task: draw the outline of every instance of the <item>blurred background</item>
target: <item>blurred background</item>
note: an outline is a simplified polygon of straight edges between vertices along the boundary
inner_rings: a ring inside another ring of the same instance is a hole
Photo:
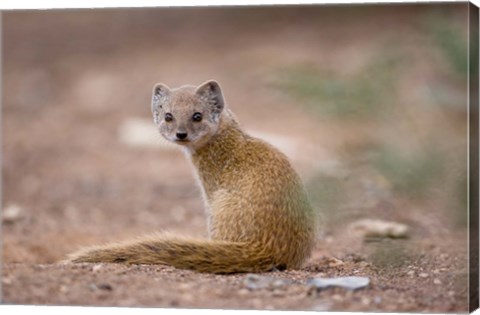
[[[326,253],[340,257],[357,253],[379,268],[397,268],[422,259],[442,259],[442,253],[453,253],[446,264],[454,267],[461,285],[467,276],[467,4],[236,7],[30,11],[3,13],[3,262],[53,263],[78,246],[120,239],[160,230],[207,236],[202,202],[190,167],[180,151],[161,140],[154,127],[150,112],[151,87],[158,81],[173,87],[216,79],[221,85],[228,104],[248,132],[269,141],[287,154],[302,177],[314,205],[322,215],[321,238],[315,256]],[[353,233],[350,225],[365,219],[381,219],[408,227],[408,238],[364,241]]]

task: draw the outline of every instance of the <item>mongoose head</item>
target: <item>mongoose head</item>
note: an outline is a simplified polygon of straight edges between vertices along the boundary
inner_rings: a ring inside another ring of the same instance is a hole
[[[193,86],[184,86],[172,89],[165,85],[160,83],[155,85],[153,90],[152,105],[152,110],[154,122],[158,128],[161,135],[168,141],[191,148],[198,148],[208,141],[216,132],[218,128],[220,120],[220,116],[225,106],[225,102],[219,85],[216,81],[210,80],[197,87]]]

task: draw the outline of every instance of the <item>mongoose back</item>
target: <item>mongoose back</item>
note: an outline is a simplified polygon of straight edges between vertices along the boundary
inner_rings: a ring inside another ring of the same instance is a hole
[[[299,268],[310,255],[315,240],[316,222],[315,212],[309,202],[301,180],[284,155],[268,143],[250,136],[242,130],[232,112],[227,108],[221,88],[216,81],[210,80],[197,87],[188,85],[172,89],[163,84],[154,85],[152,102],[152,111],[155,124],[162,136],[169,141],[182,146],[188,159],[192,162],[200,185],[208,217],[209,239],[200,239],[171,235],[166,233],[146,236],[133,240],[82,249],[66,258],[70,262],[94,262],[138,264],[165,264],[179,268],[214,273],[262,272],[291,268]]]

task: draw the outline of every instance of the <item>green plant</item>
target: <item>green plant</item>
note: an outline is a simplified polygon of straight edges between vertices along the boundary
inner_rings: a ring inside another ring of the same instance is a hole
[[[435,148],[431,147],[421,151],[408,153],[390,148],[380,148],[376,153],[371,161],[374,168],[381,172],[393,185],[393,190],[414,198],[421,198],[427,196],[436,180],[439,179],[443,172],[444,168],[444,162],[441,154]]]
[[[375,58],[364,66],[361,70],[349,77],[343,76],[331,71],[323,71],[310,64],[297,64],[281,70],[276,75],[277,79],[274,86],[287,93],[291,97],[314,112],[325,114],[340,118],[360,117],[369,117],[376,116],[389,109],[388,99],[394,92],[394,73],[400,59],[394,55],[384,54]]]
[[[429,30],[434,42],[439,48],[449,65],[451,69],[457,77],[466,80],[468,73],[468,54],[467,27],[466,22],[463,28],[453,23],[444,17],[436,16],[431,16],[427,21]]]

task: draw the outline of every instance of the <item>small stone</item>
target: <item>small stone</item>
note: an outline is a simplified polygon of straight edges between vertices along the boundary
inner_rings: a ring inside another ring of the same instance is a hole
[[[244,286],[250,290],[255,290],[267,288],[278,288],[283,287],[292,283],[292,281],[288,279],[283,279],[265,276],[261,276],[254,274],[248,274],[244,280]]]
[[[407,275],[411,277],[414,276],[415,272],[416,271],[411,270],[407,272]]]
[[[374,303],[377,304],[381,303],[382,302],[382,298],[379,296],[375,296],[373,300]]]
[[[103,265],[99,264],[97,264],[92,267],[92,272],[96,272],[100,271],[103,267]]]
[[[283,287],[289,284],[291,284],[291,282],[285,279],[275,279],[271,284],[272,287],[277,288]]]
[[[100,285],[94,284],[89,284],[89,289],[93,291],[102,290],[110,291],[113,290],[112,286],[109,284],[104,283],[102,284],[98,284]]]
[[[5,223],[12,223],[16,221],[21,218],[22,208],[19,206],[15,204],[11,204],[4,208],[3,210],[2,217],[2,221]]]
[[[315,278],[307,280],[307,284],[319,290],[325,289],[331,287],[341,287],[350,290],[355,290],[363,288],[369,285],[370,281],[368,277],[349,276],[351,277],[324,278]]]
[[[91,291],[95,291],[99,289],[98,288],[95,284],[89,284],[88,287]]]
[[[453,295],[454,297],[455,293],[454,291],[448,291],[448,293],[447,294],[452,297]]]
[[[100,284],[96,287],[98,287],[98,289],[103,290],[112,291],[113,289],[111,285],[110,284],[102,283],[104,284]]]
[[[429,275],[426,273],[421,273],[420,272],[419,277],[423,278],[427,278]]]
[[[443,283],[438,279],[434,279],[433,282],[434,284],[439,285]]]
[[[364,219],[355,222],[350,225],[350,227],[352,230],[360,232],[365,237],[377,237],[404,238],[408,237],[408,226],[400,223],[380,220],[374,219]]]
[[[264,277],[254,274],[248,274],[245,279],[244,281],[244,285],[250,290],[256,290],[260,289],[265,288],[269,285]]]

